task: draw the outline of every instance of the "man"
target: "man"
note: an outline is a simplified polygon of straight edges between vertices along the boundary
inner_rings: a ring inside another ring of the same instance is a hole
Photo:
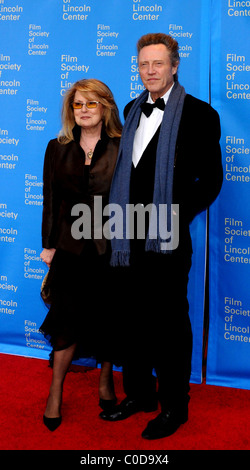
[[[140,76],[146,89],[137,99],[127,105],[124,113],[126,118],[121,143],[118,161],[111,189],[110,201],[120,205],[124,210],[128,203],[138,207],[167,207],[168,223],[178,217],[179,229],[173,222],[171,226],[176,232],[170,234],[171,246],[168,239],[163,240],[158,232],[152,232],[151,218],[147,219],[145,237],[141,236],[139,219],[133,222],[138,231],[133,240],[126,236],[127,221],[124,228],[124,238],[112,240],[112,263],[116,268],[120,298],[121,331],[119,338],[123,348],[123,372],[124,390],[127,396],[117,407],[99,414],[103,419],[114,421],[127,418],[138,411],[156,411],[158,399],[161,406],[161,413],[148,424],[142,435],[145,439],[155,439],[171,435],[188,419],[189,383],[191,370],[192,334],[188,311],[187,291],[188,275],[191,265],[192,247],[189,226],[195,215],[207,208],[217,198],[222,182],[219,115],[211,106],[187,94],[178,81],[177,74],[179,63],[178,43],[167,34],[146,34],[137,43]],[[156,382],[152,372],[155,368],[158,381],[158,394],[156,394]]]

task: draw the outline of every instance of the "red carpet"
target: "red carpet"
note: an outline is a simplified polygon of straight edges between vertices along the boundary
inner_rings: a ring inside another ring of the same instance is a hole
[[[250,391],[230,388],[191,384],[189,421],[178,430],[173,436],[155,441],[146,441],[140,436],[148,421],[157,415],[157,412],[149,413],[139,413],[122,422],[111,423],[102,421],[98,416],[100,411],[98,404],[98,387],[99,371],[95,369],[77,373],[69,372],[65,381],[62,411],[63,418],[62,425],[52,434],[43,424],[42,417],[49,388],[51,373],[47,361],[35,359],[0,354],[1,378],[0,433],[0,450],[139,450],[245,450],[250,449]],[[122,374],[116,371],[115,376],[116,391],[119,400],[123,398],[122,385]]]

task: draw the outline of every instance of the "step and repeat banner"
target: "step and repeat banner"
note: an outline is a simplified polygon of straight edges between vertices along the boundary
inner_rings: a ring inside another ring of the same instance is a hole
[[[125,104],[139,95],[144,90],[138,73],[136,42],[141,35],[151,32],[164,32],[179,40],[181,61],[178,78],[187,92],[209,102],[211,2],[206,0],[41,0],[0,0],[0,27],[1,35],[0,58],[0,261],[0,352],[48,359],[50,347],[38,330],[47,311],[40,297],[40,285],[47,271],[39,256],[41,251],[42,182],[43,160],[48,141],[56,136],[61,128],[60,115],[63,96],[72,83],[81,78],[99,78],[112,89],[122,117]],[[214,46],[215,60],[222,59],[214,71],[217,77],[215,106],[223,113],[221,99],[227,108],[223,139],[226,157],[231,156],[225,188],[219,203],[213,211],[213,230],[211,237],[212,272],[215,263],[219,263],[221,271],[215,273],[211,283],[216,304],[213,308],[217,320],[211,319],[214,328],[223,328],[222,299],[226,298],[224,309],[228,319],[227,326],[232,328],[238,321],[247,322],[248,316],[233,314],[234,302],[242,302],[240,309],[247,310],[246,274],[249,268],[244,262],[237,266],[231,260],[235,255],[233,251],[223,254],[222,239],[232,237],[232,242],[226,242],[228,250],[246,246],[248,238],[243,235],[236,235],[236,231],[247,232],[246,196],[239,197],[238,191],[247,192],[248,184],[233,179],[238,176],[248,178],[246,170],[233,170],[237,166],[247,168],[249,137],[246,132],[247,121],[242,110],[246,110],[243,100],[233,98],[233,94],[248,93],[247,89],[230,88],[224,92],[222,83],[226,75],[236,76],[227,80],[228,86],[246,83],[247,72],[233,67],[246,67],[250,60],[245,36],[241,46],[240,38],[247,19],[236,15],[237,10],[232,4],[232,12],[223,26],[228,44],[226,52],[220,38],[226,38],[217,25],[214,34],[222,34]],[[201,383],[202,373],[203,322],[206,246],[206,213],[202,213],[191,225],[194,251],[189,287],[190,316],[193,329],[194,341],[191,382]],[[236,347],[237,353],[249,352],[249,344],[231,341],[232,331],[221,333],[224,353],[231,358]],[[211,337],[212,347],[217,352],[217,339]],[[233,31],[234,41],[230,46],[229,36]],[[221,10],[216,7],[217,21]],[[218,293],[218,276],[220,283],[220,297]],[[222,211],[225,224],[222,228]],[[228,209],[223,208],[226,199]],[[242,360],[242,371],[246,365]],[[238,275],[241,283],[237,286]],[[229,335],[223,340],[224,333]]]
[[[212,29],[211,98],[212,104],[221,115],[222,133],[221,141],[224,169],[224,182],[221,194],[210,211],[210,321],[207,368],[207,383],[250,389],[250,215],[249,211],[250,195],[250,35],[250,1],[227,1],[221,2],[213,1],[212,10]]]

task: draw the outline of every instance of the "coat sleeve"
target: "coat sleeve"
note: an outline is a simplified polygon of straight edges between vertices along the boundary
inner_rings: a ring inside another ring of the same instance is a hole
[[[220,136],[221,136],[220,121],[218,113],[213,108],[209,106],[207,113],[206,125],[200,130],[200,137],[198,140],[200,143],[200,150],[196,160],[197,169],[197,173],[195,176],[195,180],[191,188],[190,197],[190,206],[192,209],[191,217],[193,217],[210,206],[216,199],[221,189],[223,180],[223,173],[221,157]]]
[[[56,228],[57,215],[55,208],[55,199],[54,176],[54,171],[55,149],[55,141],[53,140],[48,143],[48,145],[45,154],[43,172],[43,203],[42,226],[42,248],[55,248],[55,239],[54,235]]]
[[[198,214],[210,206],[214,201],[218,195],[221,189],[223,178],[223,173],[221,157],[220,138],[221,134],[219,114],[211,106],[189,96],[187,100],[187,104],[181,124],[180,134],[178,139],[176,153],[176,167],[175,202],[181,205],[186,219],[190,222]]]

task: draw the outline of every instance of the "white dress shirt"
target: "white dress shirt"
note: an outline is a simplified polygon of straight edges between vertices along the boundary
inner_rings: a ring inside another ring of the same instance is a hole
[[[141,115],[140,122],[138,127],[136,131],[133,145],[132,160],[135,168],[136,167],[144,151],[157,130],[162,121],[164,111],[160,110],[159,108],[155,107],[153,111],[148,118],[143,112]],[[166,94],[162,96],[166,105],[170,94],[174,84],[170,88],[166,93]],[[147,102],[152,104],[154,103],[149,93]]]

